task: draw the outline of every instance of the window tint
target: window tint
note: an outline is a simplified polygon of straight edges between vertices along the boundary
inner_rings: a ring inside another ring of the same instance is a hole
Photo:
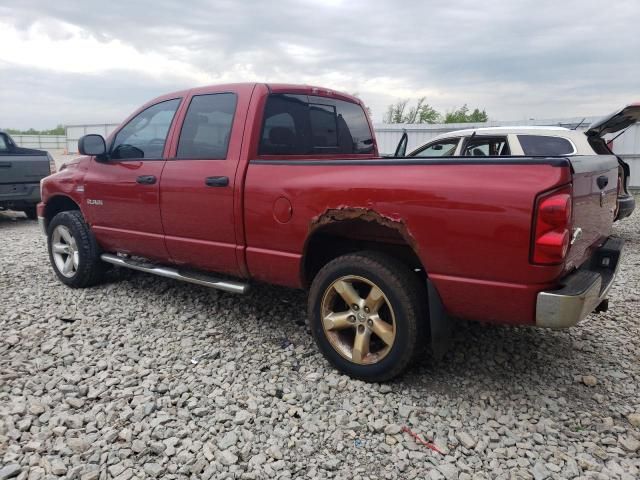
[[[118,159],[136,158],[157,159],[162,158],[166,138],[172,121],[181,99],[173,99],[156,104],[142,111],[126,124],[117,134],[111,148],[111,158]]]
[[[430,145],[415,154],[414,156],[421,157],[434,157],[453,156],[459,141],[459,139],[449,139],[437,142]]]
[[[344,101],[314,96],[273,94],[269,96],[265,109],[265,114],[259,154],[291,155],[318,154],[358,154],[371,153],[373,149],[373,137],[365,114],[360,105]]]
[[[8,148],[8,143],[6,139],[5,135],[0,134],[0,151],[6,151],[10,148]]]
[[[572,143],[568,140],[560,137],[533,135],[518,135],[518,139],[525,155],[532,156],[548,156],[569,155],[575,153],[575,150]]]
[[[177,151],[177,158],[184,159],[222,159],[226,158],[231,130],[236,106],[236,95],[232,93],[213,94],[194,96],[189,105],[181,131]]]
[[[474,137],[469,139],[465,145],[462,156],[501,156],[510,155],[510,149],[506,137],[493,137],[489,138],[485,137]]]
[[[338,129],[336,107],[329,105],[313,104],[309,104],[309,112],[312,136],[312,145],[316,150],[320,150],[324,148],[332,151],[338,147]]]

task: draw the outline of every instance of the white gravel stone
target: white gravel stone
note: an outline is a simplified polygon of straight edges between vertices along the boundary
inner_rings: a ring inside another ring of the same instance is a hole
[[[13,478],[19,475],[22,470],[22,468],[19,464],[13,463],[0,468],[0,480],[3,480]]]

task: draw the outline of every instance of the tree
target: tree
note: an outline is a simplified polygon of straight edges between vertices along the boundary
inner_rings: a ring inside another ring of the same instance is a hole
[[[409,103],[409,99],[404,99],[399,101],[394,104],[389,105],[384,120],[385,123],[427,123],[431,124],[438,123],[441,119],[441,115],[431,106],[426,101],[426,97],[420,97],[415,106],[411,107],[406,111]]]
[[[470,114],[467,104],[464,104],[462,107],[446,114],[444,119],[444,123],[480,123],[488,121],[488,116],[483,108],[481,112],[477,107]]]
[[[408,107],[410,100],[404,99],[388,106],[387,111],[383,119],[384,123],[398,124],[396,123],[421,124],[452,123],[480,123],[488,121],[488,116],[485,110],[481,110],[476,107],[471,113],[466,103],[461,107],[445,114],[444,117],[430,105],[426,101],[426,97],[420,97],[414,107]]]
[[[4,129],[7,133],[17,135],[65,135],[66,130],[64,125],[58,124],[55,129],[43,130],[37,130],[33,128],[30,128],[27,130],[12,129],[10,128]]]

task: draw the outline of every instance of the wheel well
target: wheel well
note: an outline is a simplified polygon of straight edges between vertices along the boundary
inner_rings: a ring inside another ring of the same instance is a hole
[[[45,228],[48,228],[49,222],[59,213],[65,211],[76,210],[80,210],[80,206],[70,198],[65,196],[60,195],[51,198],[47,201],[44,214],[45,216]]]
[[[413,270],[418,270],[426,279],[426,274],[420,259],[401,232],[396,228],[363,219],[356,218],[325,224],[315,230],[307,241],[302,263],[302,279],[304,287],[309,287],[319,270],[330,261],[342,255],[364,250],[372,250],[387,254],[399,260]]]

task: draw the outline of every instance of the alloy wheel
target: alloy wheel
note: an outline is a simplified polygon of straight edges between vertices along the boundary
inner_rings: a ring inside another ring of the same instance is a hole
[[[52,254],[57,269],[65,277],[70,278],[75,275],[79,264],[79,252],[76,240],[73,236],[69,228],[63,225],[57,225],[52,233],[51,242]]]
[[[326,290],[321,301],[321,320],[324,331],[331,345],[340,355],[354,363],[364,365],[377,363],[387,355],[394,344],[396,333],[396,324],[394,311],[384,292],[374,282],[359,276],[348,275],[338,278]]]

